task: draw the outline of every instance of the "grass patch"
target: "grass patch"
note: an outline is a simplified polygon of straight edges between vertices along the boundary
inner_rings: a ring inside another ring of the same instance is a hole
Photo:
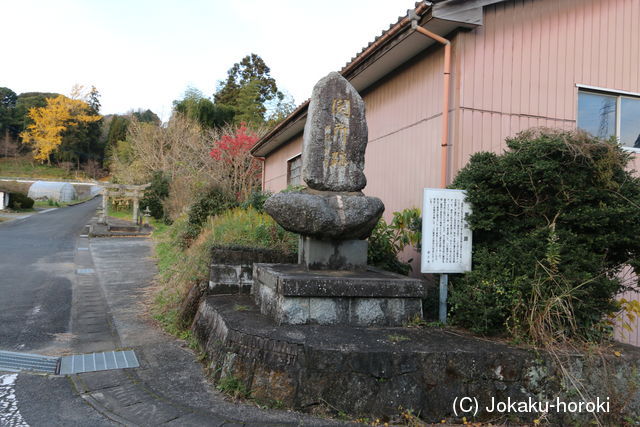
[[[285,409],[285,404],[282,400],[276,399],[260,399],[254,398],[253,401],[262,409],[273,409],[280,410]]]
[[[158,238],[158,239],[168,230],[170,226],[165,223],[161,220],[156,219],[153,217],[148,217],[148,222],[154,229],[153,233],[153,237]],[[132,210],[121,210],[123,209],[118,210],[110,207],[108,211],[108,216],[116,218],[125,220],[132,221]],[[142,213],[139,214],[142,215]]]
[[[4,158],[0,159],[0,176],[7,177],[32,178],[62,179],[69,180],[86,180],[88,179],[84,172],[80,171],[70,171],[54,166],[41,165],[31,161],[23,157],[17,158]]]
[[[250,396],[250,392],[244,384],[239,379],[232,375],[228,375],[220,379],[216,387],[218,390],[235,398],[247,398]]]
[[[130,210],[117,210],[112,207],[108,207],[108,216],[120,219],[131,220],[132,220],[132,211]]]
[[[404,326],[406,327],[413,328],[420,328],[426,326],[427,326],[427,322],[419,315],[417,313],[416,315],[407,322],[406,322]]]
[[[177,335],[184,327],[178,314],[181,303],[193,285],[208,281],[212,247],[229,246],[238,246],[277,249],[289,253],[295,251],[297,243],[296,236],[279,227],[267,214],[261,213],[252,208],[245,209],[235,208],[209,219],[205,222],[199,235],[188,247],[184,247],[182,238],[189,225],[186,214],[179,218],[170,226],[163,225],[153,234],[157,243],[155,248],[157,258],[159,290],[153,305],[153,314],[168,332]],[[237,306],[237,311],[244,311],[249,307]]]
[[[41,208],[48,208],[59,207],[68,205],[68,203],[62,202],[57,202],[50,200],[36,200],[34,203],[34,207]]]
[[[84,199],[76,200],[69,202],[65,202],[49,200],[36,200],[34,203],[34,207],[41,208],[57,208],[61,207],[74,206],[85,202],[92,199],[90,198],[86,198]]]
[[[387,338],[390,342],[397,343],[410,340],[410,338],[406,336],[402,335],[394,334],[390,334],[392,335],[388,335]]]

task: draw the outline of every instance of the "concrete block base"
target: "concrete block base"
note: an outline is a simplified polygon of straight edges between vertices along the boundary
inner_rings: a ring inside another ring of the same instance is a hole
[[[370,326],[400,326],[417,317],[422,319],[422,299],[427,291],[423,281],[380,270],[370,268],[365,271],[337,271],[329,270],[307,271],[304,266],[288,264],[254,264],[254,284],[251,292],[260,311],[271,318],[278,324],[304,324]]]
[[[299,249],[299,263],[304,265],[311,270],[366,270],[368,241],[362,240],[325,241],[304,236],[300,236]]]

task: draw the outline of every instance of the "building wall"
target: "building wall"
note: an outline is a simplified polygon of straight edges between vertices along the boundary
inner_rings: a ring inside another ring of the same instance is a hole
[[[440,171],[440,139],[441,125],[443,48],[435,48],[433,52],[425,53],[364,93],[369,136],[365,162],[367,185],[364,191],[367,195],[380,197],[386,205],[385,217],[390,218],[393,212],[408,207],[420,207],[423,188],[438,186]],[[301,135],[270,154],[265,162],[265,188],[271,191],[279,191],[286,187],[286,159],[300,153],[302,141]]]
[[[302,133],[282,146],[277,150],[273,152],[265,159],[264,166],[264,173],[265,187],[266,191],[277,192],[287,188],[287,160],[301,153],[302,141]]]
[[[525,129],[538,126],[568,128],[576,128],[578,84],[640,93],[640,24],[640,0],[513,0],[485,7],[484,25],[471,32],[458,34],[458,55],[454,58],[460,65],[458,120],[455,124],[451,169],[453,174],[465,164],[473,152],[484,150],[501,151],[505,148],[504,139]],[[633,168],[640,169],[640,162],[636,161]]]
[[[512,0],[485,8],[483,26],[471,31],[457,33],[452,39],[453,54],[451,136],[449,181],[474,153],[480,151],[501,152],[505,147],[504,139],[530,127],[551,127],[573,129],[576,125],[578,84],[640,93],[640,0]],[[376,86],[364,93],[369,129],[369,143],[366,155],[367,194],[380,197],[386,205],[385,217],[389,219],[394,211],[422,204],[422,188],[439,186],[443,50],[435,47],[410,63],[402,67]],[[270,155],[266,163],[267,190],[278,191],[286,186],[286,159],[300,153],[301,141],[301,136]],[[634,333],[622,335],[618,327],[617,337],[624,342],[640,345],[640,320],[637,320]],[[631,168],[640,170],[640,156],[636,156]]]
[[[450,122],[451,140],[449,181],[465,163],[476,151],[503,151],[505,138],[532,127],[576,128],[578,84],[640,93],[640,0],[513,0],[485,7],[484,25],[471,31],[459,33],[453,37],[453,89]],[[395,210],[420,205],[422,188],[439,186],[443,56],[441,48],[435,47],[364,93],[369,129],[369,143],[366,156],[367,194],[381,197],[387,207],[387,216]],[[301,135],[270,155],[265,166],[266,188],[276,192],[286,186],[286,159],[300,153]],[[633,163],[634,169],[640,169],[640,159]]]
[[[453,139],[451,171],[454,176],[474,152],[485,150],[499,152],[505,148],[504,139],[525,129],[542,126],[572,129],[576,126],[578,84],[640,93],[640,0],[513,0],[484,8],[484,25],[471,32],[459,34],[456,59],[461,69],[457,83],[458,109],[453,125]],[[640,346],[640,319],[626,320],[634,330],[627,331],[618,324],[615,330],[618,341]],[[631,169],[640,170],[640,156],[636,155],[631,165]],[[621,296],[628,299],[638,299],[638,293],[628,292]]]
[[[389,219],[394,211],[410,207],[421,207],[422,191],[424,187],[438,187],[440,177],[440,146],[443,90],[443,48],[435,46],[408,65],[404,66],[364,95],[369,129],[369,141],[366,153],[365,172],[368,183],[364,193],[382,198],[386,206],[385,217]]]

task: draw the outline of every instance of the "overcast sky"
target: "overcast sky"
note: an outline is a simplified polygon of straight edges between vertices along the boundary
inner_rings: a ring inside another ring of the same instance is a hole
[[[95,85],[101,94],[102,114],[124,113],[132,109],[151,109],[166,120],[171,112],[172,101],[179,98],[189,85],[211,97],[218,81],[224,79],[229,68],[247,54],[256,53],[265,60],[280,89],[294,97],[297,105],[309,97],[314,83],[329,72],[338,70],[353,56],[414,5],[414,0],[58,0],[0,0],[2,59],[0,63],[0,86],[8,87],[17,93],[34,91],[68,93],[74,84]]]

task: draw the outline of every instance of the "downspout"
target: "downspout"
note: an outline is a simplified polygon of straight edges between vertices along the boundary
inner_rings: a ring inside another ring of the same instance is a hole
[[[442,126],[441,139],[441,169],[440,188],[446,188],[447,184],[448,168],[449,115],[450,84],[451,64],[451,42],[448,40],[418,25],[418,16],[414,11],[410,10],[407,15],[411,20],[411,28],[445,46],[444,47],[443,96]],[[439,319],[441,323],[446,324],[447,320],[448,274],[440,274],[439,281]]]
[[[413,29],[426,36],[444,45],[444,62],[443,85],[443,102],[442,121],[441,144],[441,167],[440,188],[446,188],[447,184],[448,171],[449,167],[448,164],[449,128],[449,110],[450,88],[451,66],[451,42],[447,39],[424,28],[418,25],[418,15],[414,10],[410,10],[408,14],[411,20],[411,25]]]

